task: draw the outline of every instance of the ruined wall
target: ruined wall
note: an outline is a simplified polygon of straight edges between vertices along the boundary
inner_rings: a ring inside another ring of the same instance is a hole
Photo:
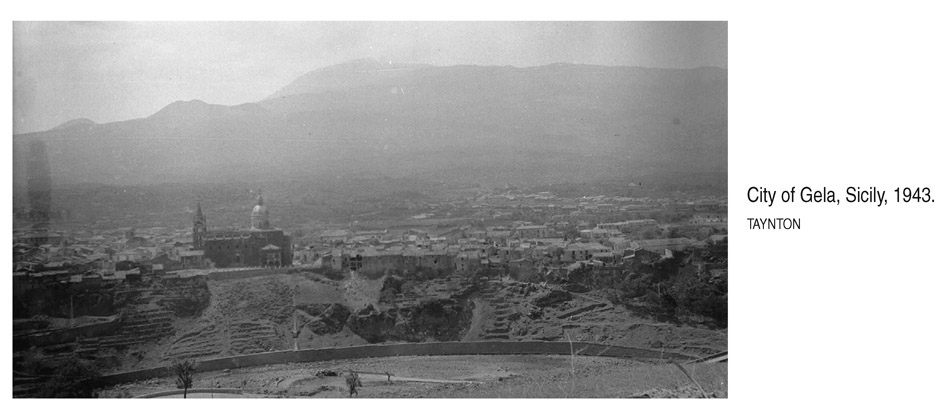
[[[378,255],[364,256],[361,262],[360,273],[371,276],[385,273],[387,270],[398,271],[398,272],[404,270],[403,257],[397,254],[393,254],[391,255]]]
[[[431,254],[409,255],[392,254],[360,256],[359,264],[350,266],[355,268],[361,273],[370,276],[377,275],[381,275],[389,270],[400,273],[404,273],[422,268],[448,272],[453,270],[455,266],[455,256],[451,255],[435,253]],[[356,257],[346,256],[341,264],[345,266]]]

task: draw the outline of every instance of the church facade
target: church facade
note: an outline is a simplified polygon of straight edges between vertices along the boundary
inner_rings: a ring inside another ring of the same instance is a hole
[[[193,247],[204,251],[205,258],[213,263],[215,268],[240,267],[282,267],[291,265],[293,255],[290,237],[281,230],[270,226],[268,209],[264,204],[263,197],[259,194],[257,204],[251,212],[251,228],[244,230],[208,231],[205,217],[199,205],[193,220]]]

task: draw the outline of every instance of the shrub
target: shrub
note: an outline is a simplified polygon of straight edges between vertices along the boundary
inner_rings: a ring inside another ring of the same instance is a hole
[[[57,365],[56,374],[39,388],[36,396],[42,398],[94,398],[99,387],[99,381],[100,374],[87,363],[74,358],[71,358]]]

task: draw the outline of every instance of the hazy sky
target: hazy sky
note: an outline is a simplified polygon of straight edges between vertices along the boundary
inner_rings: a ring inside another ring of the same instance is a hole
[[[128,23],[14,22],[13,29],[14,95],[14,133],[46,130],[71,119],[85,117],[101,123],[149,116],[173,101],[199,99],[210,103],[231,105],[261,100],[308,71],[354,59],[369,57],[385,61],[447,65],[459,64],[533,66],[559,62],[611,65],[687,68],[702,66],[728,67],[727,23],[599,22],[452,23],[376,22],[333,22],[325,23],[273,22],[228,23],[224,22]]]

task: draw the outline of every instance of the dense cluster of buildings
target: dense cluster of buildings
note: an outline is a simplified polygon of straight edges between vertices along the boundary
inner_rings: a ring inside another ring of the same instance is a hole
[[[19,285],[42,285],[86,282],[91,284],[140,279],[144,276],[176,276],[237,268],[323,266],[342,271],[352,270],[367,273],[398,273],[424,269],[447,273],[454,272],[469,273],[494,268],[516,276],[590,265],[614,265],[634,256],[662,259],[682,250],[725,239],[727,215],[725,199],[703,199],[692,201],[602,196],[563,199],[545,192],[530,194],[482,194],[463,203],[457,202],[450,207],[469,210],[469,216],[456,226],[434,218],[445,205],[434,204],[431,212],[418,214],[390,227],[363,230],[352,226],[320,231],[293,240],[283,231],[271,226],[269,211],[260,192],[251,213],[251,223],[246,229],[212,230],[199,204],[194,214],[191,229],[130,228],[62,234],[47,230],[15,233],[14,256],[14,277]]]
[[[599,196],[574,199],[560,199],[547,193],[483,195],[469,205],[483,224],[445,225],[427,225],[422,214],[409,219],[422,223],[411,227],[365,230],[342,228],[326,230],[298,240],[294,258],[295,264],[323,266],[342,271],[354,270],[366,273],[402,273],[424,268],[444,272],[477,272],[484,269],[496,269],[515,276],[570,270],[584,265],[616,265],[631,257],[662,259],[673,256],[674,252],[707,245],[711,240],[724,242],[726,230],[726,200],[710,199],[694,202]],[[659,223],[656,219],[638,217],[658,211],[677,215],[678,223]],[[527,217],[532,220],[515,220]]]
[[[189,276],[197,270],[234,267],[277,267],[290,266],[292,259],[291,238],[281,230],[271,227],[267,208],[260,194],[252,212],[251,227],[240,230],[207,230],[205,216],[199,205],[194,217],[191,237],[187,231],[159,227],[139,229],[131,228],[97,231],[84,231],[66,234],[43,230],[14,234],[14,282],[18,290],[59,284],[98,285],[105,283],[140,280],[145,276]]]
[[[481,229],[470,226],[432,231],[410,230],[399,236],[394,235],[378,240],[369,240],[356,232],[344,230],[326,233],[328,243],[301,247],[295,253],[297,264],[328,266],[336,270],[354,270],[368,273],[413,271],[419,268],[427,268],[438,271],[470,273],[485,269],[502,269],[508,273],[517,275],[580,264],[617,264],[625,257],[641,250],[653,253],[660,258],[699,244],[697,240],[686,238],[638,239],[638,232],[611,232],[611,236],[593,238],[565,239],[564,234],[548,226],[526,225],[517,222],[510,227],[500,226]],[[343,244],[339,239],[346,234],[351,235]],[[658,225],[646,225],[644,229],[654,229]]]

